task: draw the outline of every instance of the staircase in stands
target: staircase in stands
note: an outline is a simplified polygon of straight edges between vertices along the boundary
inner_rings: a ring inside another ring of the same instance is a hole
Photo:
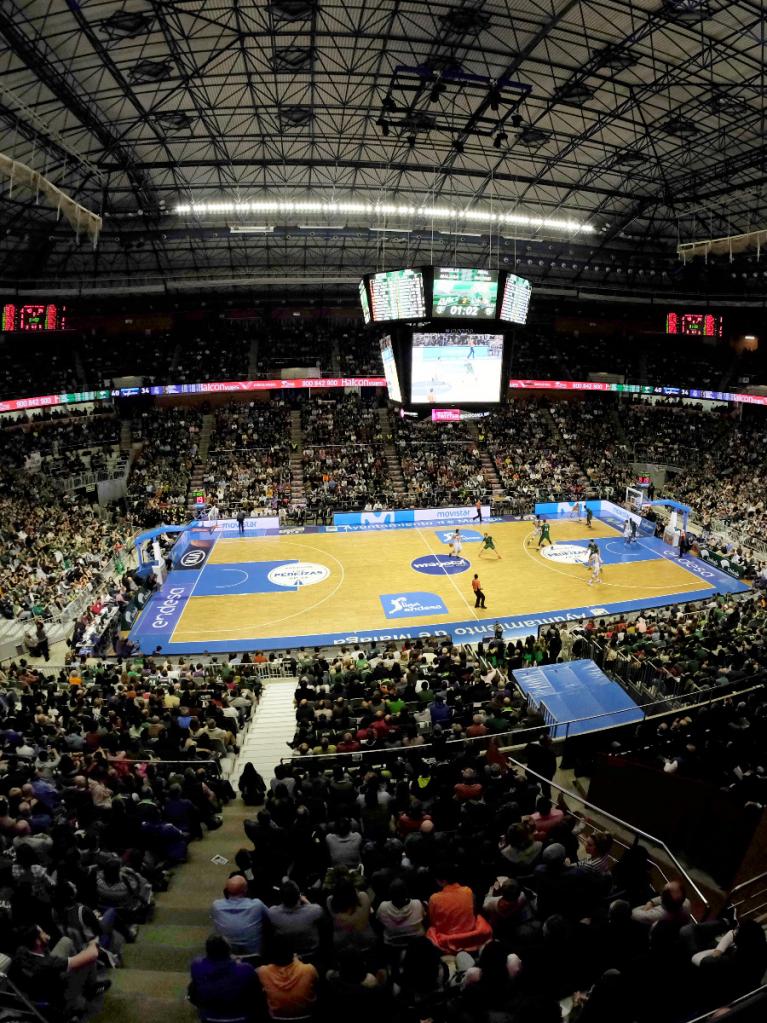
[[[208,457],[211,436],[215,428],[215,415],[208,413],[203,418],[198,444],[197,459],[191,472],[187,495],[187,509],[193,515],[197,508],[193,492],[205,489],[203,478]]]
[[[301,507],[306,507],[306,498],[304,488],[304,481],[302,457],[303,453],[303,435],[301,423],[301,411],[294,408],[291,412],[291,419],[290,440],[291,450],[289,458],[289,463],[291,483],[291,504]]]
[[[506,495],[495,463],[485,443],[484,435],[477,423],[469,423],[469,432],[476,439],[477,449],[480,455],[483,476],[491,494],[491,502],[494,504]]]
[[[405,507],[407,502],[407,492],[399,458],[393,440],[388,408],[379,408],[377,412],[384,438],[384,452],[387,469],[387,475],[393,487],[396,496],[395,503],[396,507]]]

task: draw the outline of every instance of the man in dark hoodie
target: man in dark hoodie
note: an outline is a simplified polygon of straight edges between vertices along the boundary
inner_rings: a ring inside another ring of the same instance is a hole
[[[259,989],[255,972],[251,966],[232,958],[229,943],[222,936],[212,935],[207,939],[205,956],[196,958],[191,965],[191,980],[188,990],[189,999],[198,1009],[203,1016],[210,1014],[223,1018],[251,1015]]]

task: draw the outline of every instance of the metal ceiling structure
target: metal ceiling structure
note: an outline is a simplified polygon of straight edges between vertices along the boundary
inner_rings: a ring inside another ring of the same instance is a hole
[[[767,226],[767,141],[765,137],[765,43],[767,14],[760,0],[656,0],[256,0],[2,0],[0,10],[0,153],[45,175],[78,203],[104,217],[96,251],[29,193],[5,191],[0,202],[0,280],[6,288],[129,290],[205,286],[323,278],[348,283],[362,271],[420,261],[514,266],[537,282],[585,291],[700,287],[713,267],[678,269],[678,243],[753,231]],[[303,221],[277,216],[255,225],[238,216],[177,216],[175,206],[220,200],[303,199],[348,202],[359,198],[415,206],[487,207],[545,218],[568,218],[593,225],[593,235],[568,237],[544,232],[449,228],[419,216],[378,231],[359,221]],[[715,264],[721,293],[766,287],[761,265],[756,259],[735,267]]]

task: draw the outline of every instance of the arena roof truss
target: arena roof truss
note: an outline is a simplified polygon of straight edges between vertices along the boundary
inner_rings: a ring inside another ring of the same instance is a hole
[[[71,231],[33,194],[4,190],[0,212],[0,275],[7,289],[125,287],[150,279],[258,282],[324,273],[334,282],[404,260],[458,260],[464,264],[518,266],[536,281],[584,291],[707,287],[717,265],[721,290],[761,287],[760,251],[741,254],[759,278],[731,277],[729,260],[682,266],[677,245],[767,229],[767,145],[765,141],[765,12],[757,0],[382,0],[257,0],[67,0],[4,0],[0,10],[0,153],[40,174],[82,207],[104,219],[97,248]],[[177,213],[175,209],[211,203],[303,199],[335,203],[372,202],[416,210],[438,206],[518,214],[539,221],[568,220],[594,228],[590,234],[494,222],[478,226],[415,214],[370,223],[361,217],[270,213],[256,223],[245,214]]]

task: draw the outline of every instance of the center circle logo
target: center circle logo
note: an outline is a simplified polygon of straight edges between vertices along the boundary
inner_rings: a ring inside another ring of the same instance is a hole
[[[414,559],[411,563],[411,567],[418,572],[431,575],[458,574],[464,572],[470,568],[470,562],[464,558],[438,554],[429,554]]]
[[[294,563],[287,563],[273,568],[268,574],[267,578],[272,584],[287,588],[293,588],[321,583],[330,576],[330,569],[324,565],[317,563],[299,561]]]
[[[540,553],[546,558],[555,562],[570,564],[586,564],[588,560],[588,552],[587,548],[576,545],[568,544],[558,544],[554,546],[547,546],[540,549]]]
[[[196,567],[204,561],[206,556],[206,551],[199,549],[190,549],[183,554],[180,560],[180,565],[184,567]]]

